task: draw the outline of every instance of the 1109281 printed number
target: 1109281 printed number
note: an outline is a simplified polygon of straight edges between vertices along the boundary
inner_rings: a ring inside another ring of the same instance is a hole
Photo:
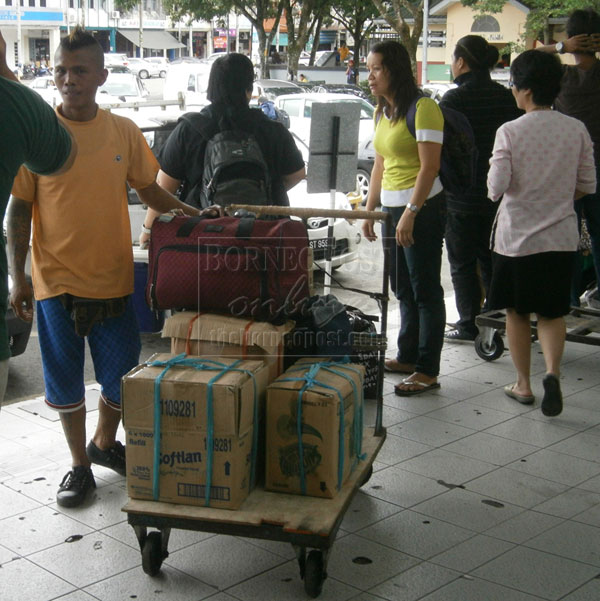
[[[231,438],[214,438],[213,441],[213,452],[232,452],[232,442]],[[208,439],[204,438],[204,449],[207,450],[207,440]]]
[[[165,400],[161,400],[161,414],[171,417],[182,417],[191,418],[196,417],[196,405],[195,401],[183,400],[175,400],[167,399]]]

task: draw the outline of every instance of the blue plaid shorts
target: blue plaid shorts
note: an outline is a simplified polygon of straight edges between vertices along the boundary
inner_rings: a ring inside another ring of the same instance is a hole
[[[45,399],[48,406],[62,412],[77,411],[85,403],[84,369],[85,351],[85,339],[76,334],[74,323],[69,311],[64,307],[59,296],[37,302],[37,319],[45,385]],[[130,296],[124,313],[95,324],[87,337],[93,362],[96,379],[101,386],[102,396],[108,405],[119,410],[121,405],[120,385],[122,376],[138,364],[141,347],[140,335],[132,300]]]

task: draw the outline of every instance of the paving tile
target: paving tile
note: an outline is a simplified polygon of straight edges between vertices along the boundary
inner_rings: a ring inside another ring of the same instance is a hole
[[[182,571],[189,575],[202,581],[218,590],[223,590],[240,582],[283,563],[285,560],[281,557],[252,545],[243,539],[227,536],[215,536],[170,554],[165,563]]]
[[[91,533],[92,529],[66,516],[47,507],[41,507],[5,519],[0,521],[0,528],[3,544],[14,552],[24,556],[59,544],[69,537],[75,535],[85,535]]]
[[[81,590],[78,590],[74,592],[58,598],[54,601],[97,601],[97,597],[93,597],[93,596]]]
[[[550,450],[585,459],[598,462],[600,461],[600,436],[590,434],[583,432],[574,435],[557,443],[547,448]]]
[[[513,548],[514,545],[506,541],[484,535],[477,535],[458,544],[446,551],[431,558],[430,561],[461,573],[467,573]]]
[[[31,561],[48,571],[80,588],[84,587],[107,578],[141,564],[141,557],[139,552],[99,532],[94,532],[74,542],[69,543],[65,542],[40,552],[27,556]]]
[[[428,559],[449,549],[472,537],[473,532],[410,510],[406,510],[359,531],[360,536],[422,559]]]
[[[431,499],[413,507],[414,510],[424,514],[480,533],[520,513],[522,509],[507,503],[501,503],[484,495],[480,495],[470,491],[455,488],[442,495]]]
[[[261,549],[278,556],[288,561],[296,558],[296,552],[290,543],[271,540],[255,539],[254,538],[238,537],[242,540]],[[341,526],[336,534],[336,540],[347,535],[347,533]]]
[[[169,538],[168,551],[172,553],[216,535],[203,532],[198,532],[187,530],[171,529]],[[140,547],[133,527],[125,521],[119,523],[101,530],[101,532],[139,551]],[[148,528],[148,532],[152,531],[152,528]]]
[[[600,463],[592,462],[557,452],[544,449],[530,455],[526,459],[511,463],[506,467],[570,486],[575,486],[595,476],[600,474]]]
[[[564,492],[569,487],[565,485],[508,468],[499,468],[493,472],[482,476],[468,483],[466,489],[488,497],[511,503],[518,506],[529,508],[539,504]]]
[[[487,407],[513,415],[526,414],[534,410],[531,406],[521,404],[505,395],[501,388],[496,388],[485,393],[476,396],[469,399],[469,402],[473,404]],[[514,375],[510,378],[509,382],[514,382],[515,378]]]
[[[353,598],[348,601],[381,601],[382,597],[377,597],[368,593],[362,593],[355,597],[351,597]]]
[[[555,423],[545,422],[529,419],[526,417],[515,417],[510,420],[487,429],[485,433],[494,435],[511,440],[540,447],[546,447],[560,440],[570,437],[574,434],[574,430]]]
[[[547,530],[563,522],[561,518],[530,510],[526,510],[510,519],[503,522],[485,531],[485,534],[490,536],[517,544],[521,544]]]
[[[11,489],[4,484],[0,484],[0,519],[1,519],[40,507],[40,504],[32,499]]]
[[[404,397],[396,395],[393,392],[384,396],[383,403],[388,406],[403,410],[416,415],[422,415],[450,404],[454,404],[456,400],[452,398],[444,397],[432,393],[425,395],[419,395]],[[399,382],[401,378],[396,378],[395,383]]]
[[[43,504],[48,504],[56,502],[56,494],[59,486],[64,476],[69,469],[68,465],[58,465],[55,463],[50,463],[44,466],[39,466],[34,469],[30,469],[17,476],[5,481],[6,486],[22,494]]]
[[[455,579],[458,575],[458,573],[437,565],[425,562],[373,588],[369,592],[392,601],[398,601],[400,598],[403,601],[414,601]]]
[[[346,511],[341,526],[342,529],[349,532],[355,532],[360,529],[364,528],[401,511],[397,505],[383,501],[360,491],[353,498],[349,507]]]
[[[405,438],[391,434],[388,429],[385,441],[377,456],[378,461],[387,465],[394,465],[402,461],[422,454],[432,449],[433,447]]]
[[[565,597],[563,597],[562,601],[598,601],[600,598],[600,579],[595,578],[578,589]]]
[[[425,416],[421,416],[402,423],[391,428],[388,433],[405,438],[434,447],[439,447],[474,433],[473,429],[467,428],[460,425],[452,424]]]
[[[565,401],[563,405],[563,411],[558,417],[546,417],[539,411],[533,411],[527,414],[528,419],[541,421],[545,423],[550,422],[560,426],[576,430],[583,431],[600,424],[600,411],[593,411],[573,406],[571,406]]]
[[[535,510],[541,512],[564,518],[571,518],[586,511],[594,508],[600,504],[600,494],[590,492],[580,488],[570,488],[563,493],[552,498],[536,506]]]
[[[495,387],[495,386],[478,382],[473,382],[449,375],[440,378],[441,388],[436,390],[436,395],[460,401],[471,398],[489,391]]]
[[[294,560],[267,571],[228,589],[227,592],[237,599],[244,601],[306,601],[307,597],[303,582],[299,576],[298,563]],[[346,601],[355,597],[360,591],[334,578],[328,578],[324,581],[322,593],[319,597],[319,601]]]
[[[572,518],[574,521],[592,525],[593,526],[600,527],[600,504],[596,504],[588,509],[576,515]]]
[[[509,588],[491,583],[480,579],[469,577],[462,577],[439,589],[433,593],[422,598],[420,601],[534,601],[543,601],[544,598],[531,595]]]
[[[369,495],[404,508],[410,507],[425,500],[444,492],[447,488],[432,479],[394,467],[390,467],[374,473],[368,483],[362,487],[362,491]]]
[[[19,555],[4,546],[0,545],[0,566],[5,563],[9,562],[18,557]]]
[[[591,478],[579,484],[578,487],[584,490],[600,493],[600,475]]]
[[[454,484],[461,484],[496,469],[496,466],[486,462],[452,453],[443,448],[429,451],[415,458],[403,462],[398,465],[401,469],[420,474],[436,480],[442,480],[447,483]]]
[[[516,441],[507,442],[506,438],[499,437],[488,433],[489,431],[476,433],[445,446],[443,450],[479,460],[495,466],[502,466],[535,452],[539,448],[528,444],[520,443]]]
[[[592,578],[599,572],[597,567],[570,560],[562,557],[523,547],[517,547],[474,571],[473,575],[534,595],[554,601],[560,599],[564,596]]]
[[[564,522],[532,539],[526,542],[526,546],[581,562],[600,566],[600,529],[590,525],[572,521],[564,521]]]
[[[13,601],[46,601],[73,591],[75,587],[71,584],[24,558],[20,558],[3,564],[1,568],[2,584],[2,599]]]
[[[126,491],[119,487],[114,485],[103,485],[96,488],[93,493],[89,494],[84,504],[75,508],[60,507],[55,502],[50,507],[62,513],[95,529],[99,529],[122,522],[126,520],[126,515],[121,510],[128,498]]]
[[[114,601],[118,599],[136,599],[147,601],[152,599],[174,601],[198,601],[208,598],[217,591],[212,587],[175,569],[163,564],[159,575],[151,578],[143,572],[142,568],[138,567],[118,574],[86,588],[85,590],[101,601]]]
[[[514,382],[514,367],[511,362],[500,365],[496,362],[492,364],[483,364],[480,362],[474,366],[460,371],[453,375],[457,378],[498,388]]]
[[[384,404],[382,419],[383,425],[387,428],[407,420],[415,417],[416,415],[405,410],[385,405]],[[370,423],[374,423],[373,419]]]
[[[416,558],[383,545],[356,535],[349,535],[334,544],[329,557],[327,571],[329,576],[360,589],[369,589],[384,581],[389,579],[419,563]]]

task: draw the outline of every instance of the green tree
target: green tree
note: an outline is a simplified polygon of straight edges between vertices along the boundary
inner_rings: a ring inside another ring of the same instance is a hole
[[[406,48],[410,56],[413,72],[416,78],[417,68],[416,54],[419,40],[422,33],[423,25],[423,0],[372,0],[373,3],[381,13],[381,15],[394,31],[396,31],[400,37],[402,43]],[[412,32],[407,21],[411,17],[414,21]]]
[[[358,2],[355,0],[335,0],[332,10],[332,17],[342,25],[349,31],[354,40],[353,53],[357,66],[360,54],[360,48],[364,40],[375,27],[374,19],[380,15],[379,10],[371,0],[363,0]]]

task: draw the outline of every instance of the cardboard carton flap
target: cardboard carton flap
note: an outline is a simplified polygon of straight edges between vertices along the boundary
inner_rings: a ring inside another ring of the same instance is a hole
[[[283,341],[284,336],[294,328],[294,322],[290,321],[278,326],[265,322],[261,322],[212,313],[200,314],[190,311],[184,311],[177,313],[166,320],[162,332],[162,337],[196,340],[205,341],[215,344],[225,344],[257,346],[263,349],[270,355],[277,355],[281,353],[280,347]]]

